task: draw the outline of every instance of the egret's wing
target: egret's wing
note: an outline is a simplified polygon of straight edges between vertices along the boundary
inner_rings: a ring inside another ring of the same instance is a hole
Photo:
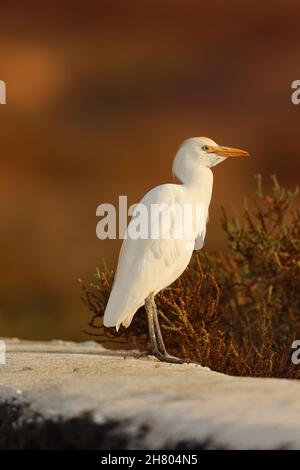
[[[195,242],[194,250],[197,251],[202,249],[203,247],[206,234],[206,225],[208,221],[208,215],[207,215],[205,223],[201,224],[200,225],[200,229],[199,231],[196,239]]]
[[[200,250],[203,248],[205,237],[206,231],[205,229],[200,233],[199,233],[195,241],[194,249],[195,251]]]
[[[129,238],[124,240],[120,253],[114,284],[105,313],[104,320],[105,326],[118,326],[122,323],[127,327],[130,323],[133,315],[151,293],[155,293],[172,283],[183,271],[189,262],[193,248],[188,249],[185,240],[172,238],[166,239],[140,239],[134,240]],[[141,201],[150,211],[151,204],[169,204],[182,203],[182,190],[180,185],[162,185],[148,192]],[[174,218],[170,212],[169,223],[170,234],[173,230]],[[161,216],[156,222],[161,225]],[[162,228],[158,226],[157,229],[159,234]]]

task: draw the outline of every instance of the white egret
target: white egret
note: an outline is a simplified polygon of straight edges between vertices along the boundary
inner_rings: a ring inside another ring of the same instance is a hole
[[[178,150],[173,163],[173,172],[182,184],[164,184],[149,191],[143,198],[140,203],[150,209],[154,204],[165,205],[179,204],[180,205],[189,204],[193,207],[197,204],[202,204],[204,223],[196,226],[198,231],[192,238],[183,236],[179,239],[173,236],[166,239],[161,236],[156,239],[134,239],[130,238],[124,239],[120,253],[114,282],[104,316],[103,323],[105,327],[114,327],[118,330],[121,325],[128,327],[137,310],[144,304],[147,313],[150,339],[151,343],[151,353],[161,360],[178,363],[187,361],[167,354],[159,324],[154,298],[157,293],[171,284],[181,275],[189,263],[193,250],[202,248],[204,241],[213,183],[213,174],[210,168],[230,157],[244,157],[249,155],[246,151],[217,145],[213,140],[204,137],[187,139]],[[174,223],[174,218],[169,218],[171,233]],[[128,227],[128,231],[133,223],[133,218]],[[159,218],[158,224],[162,223]]]

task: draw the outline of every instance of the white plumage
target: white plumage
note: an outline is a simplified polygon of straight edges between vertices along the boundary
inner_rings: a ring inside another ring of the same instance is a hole
[[[150,210],[156,203],[171,206],[175,204],[182,206],[189,203],[194,209],[197,204],[202,204],[203,210],[201,223],[196,224],[195,212],[193,221],[195,232],[193,236],[189,235],[176,239],[174,235],[174,217],[169,217],[169,229],[171,237],[167,239],[160,238],[156,239],[124,239],[120,253],[114,283],[104,315],[104,326],[118,328],[122,325],[129,326],[135,313],[145,302],[149,298],[153,299],[158,292],[171,284],[183,273],[191,258],[194,249],[201,249],[204,242],[208,212],[212,192],[213,180],[213,175],[210,168],[230,156],[247,156],[247,152],[241,150],[218,146],[213,140],[206,138],[192,138],[184,142],[175,157],[173,165],[173,171],[182,184],[166,184],[156,187],[148,192],[140,202]],[[128,227],[129,232],[133,218]],[[161,224],[161,218],[156,223]],[[157,229],[161,232],[160,225]]]

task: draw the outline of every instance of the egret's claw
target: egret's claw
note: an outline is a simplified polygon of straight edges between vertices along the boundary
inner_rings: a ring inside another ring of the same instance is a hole
[[[193,362],[189,359],[178,358],[178,357],[168,354],[164,354],[159,351],[153,351],[152,354],[158,359],[163,362],[175,363],[180,364],[190,363]]]

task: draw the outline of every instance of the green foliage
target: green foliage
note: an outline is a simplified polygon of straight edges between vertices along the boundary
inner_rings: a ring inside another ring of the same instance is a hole
[[[264,195],[262,188],[261,176],[257,176],[257,193],[250,205],[246,200],[242,219],[228,217],[224,209],[221,222],[229,243],[227,253],[195,253],[186,271],[174,284],[157,295],[156,300],[166,346],[170,353],[183,357],[189,357],[215,370],[234,375],[300,378],[300,367],[291,363],[291,345],[294,339],[300,339],[300,213],[290,209],[298,191],[289,192],[280,186],[275,176],[272,177],[273,190],[271,195]],[[148,343],[146,316],[142,307],[128,329],[122,328],[118,334],[113,330],[102,327],[102,318],[113,280],[113,272],[104,267],[95,274],[94,282],[85,287],[83,299],[93,314],[89,334],[96,335],[99,341],[110,347],[119,347],[147,349]]]

